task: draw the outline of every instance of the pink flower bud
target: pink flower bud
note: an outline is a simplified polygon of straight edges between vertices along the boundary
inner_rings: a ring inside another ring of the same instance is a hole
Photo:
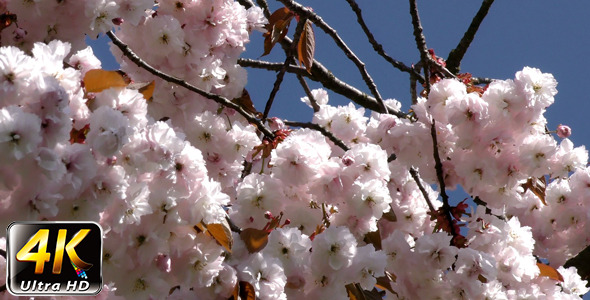
[[[568,126],[560,124],[557,128],[557,135],[561,138],[568,138],[571,134],[571,128]]]
[[[118,17],[113,19],[112,20],[113,24],[117,26],[119,26],[125,21],[122,18]]]
[[[345,166],[349,166],[351,165],[355,162],[354,158],[353,158],[349,156],[345,156],[342,158],[342,162]]]

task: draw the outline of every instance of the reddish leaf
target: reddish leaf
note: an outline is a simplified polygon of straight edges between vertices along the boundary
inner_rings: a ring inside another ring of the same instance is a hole
[[[97,93],[109,88],[116,87],[126,87],[128,83],[127,83],[122,75],[117,71],[108,71],[100,69],[94,69],[88,71],[85,75],[83,81],[87,92],[92,92]]]
[[[531,190],[541,201],[544,205],[547,205],[545,198],[546,184],[546,180],[544,176],[543,176],[539,178],[529,178],[529,179],[526,183],[522,185],[524,189],[524,191]]]
[[[256,295],[254,287],[249,283],[245,281],[240,281],[239,284],[240,287],[239,294],[240,299],[245,300],[256,300]]]
[[[248,92],[246,89],[244,89],[242,95],[238,98],[233,99],[232,101],[240,106],[246,111],[253,115],[257,118],[261,118],[262,117],[262,113],[257,111],[255,108]]]
[[[541,263],[537,263],[538,269],[539,267],[540,272],[539,276],[544,276],[562,282],[564,281],[564,279],[560,273],[554,268],[548,265],[543,264]]]
[[[240,232],[240,237],[244,242],[249,252],[252,253],[258,252],[264,248],[268,242],[268,232],[261,230],[253,228],[246,228]]]
[[[306,67],[307,72],[311,74],[311,69],[313,65],[314,56],[315,50],[315,36],[312,24],[312,22],[307,19],[305,24],[298,43],[297,50],[299,62]]]
[[[196,226],[201,230],[206,229],[206,233],[211,236],[222,246],[229,252],[231,253],[231,249],[233,244],[233,240],[230,228],[228,223],[224,220],[221,224],[205,224],[202,222]]]
[[[284,7],[277,10],[271,15],[269,19],[269,23],[265,25],[267,32],[262,35],[265,37],[264,46],[264,52],[262,56],[269,54],[276,43],[281,41],[287,34],[290,23],[294,16],[294,15],[288,8]]]

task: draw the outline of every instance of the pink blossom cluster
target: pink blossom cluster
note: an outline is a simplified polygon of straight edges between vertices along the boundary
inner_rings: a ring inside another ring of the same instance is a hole
[[[143,18],[146,9],[150,9],[154,4],[154,0],[78,0],[74,1],[0,0],[0,13],[9,12],[17,16],[16,24],[0,32],[0,40],[3,46],[13,45],[25,50],[30,50],[36,42],[43,42],[47,43],[53,40],[59,40],[68,41],[76,51],[85,48],[85,35],[95,39],[99,34],[110,30],[113,26],[113,19],[124,19],[127,23],[137,24]]]
[[[262,143],[253,126],[235,112],[139,70],[114,49],[124,71],[136,82],[157,81],[153,99],[144,99],[141,93],[129,87],[113,87],[91,94],[81,85],[86,71],[101,67],[90,48],[83,49],[83,33],[95,35],[110,29],[117,18],[118,35],[149,64],[209,92],[232,98],[241,96],[247,77],[236,61],[254,29],[260,29],[265,21],[259,8],[246,9],[231,0],[181,1],[160,1],[155,8],[152,1],[0,1],[1,6],[18,15],[18,29],[27,31],[19,41],[9,29],[2,30],[2,46],[0,57],[0,227],[16,220],[94,220],[104,228],[104,288],[97,298],[168,299],[228,299],[239,285],[249,283],[259,299],[347,299],[346,285],[354,284],[371,291],[379,279],[389,283],[385,290],[385,299],[520,299],[529,298],[578,299],[589,290],[574,269],[561,266],[590,243],[590,233],[583,229],[589,224],[590,174],[587,151],[568,140],[569,129],[559,128],[560,144],[547,130],[543,115],[556,93],[556,80],[550,75],[528,67],[517,73],[514,80],[494,81],[483,94],[467,93],[464,83],[448,78],[433,85],[427,98],[419,98],[409,119],[373,112],[368,118],[365,110],[352,105],[336,107],[328,104],[328,93],[321,89],[311,92],[320,107],[313,120],[343,141],[349,149],[341,149],[315,129],[288,130],[278,119],[273,124],[287,136],[266,156],[254,149]],[[436,137],[447,187],[459,186],[490,209],[480,205],[464,218],[465,247],[456,247],[431,214],[444,205],[437,190],[432,131]],[[231,231],[233,246],[212,237],[213,226],[229,221],[238,228]],[[541,275],[536,258],[546,259],[563,277],[563,282]],[[244,230],[260,229],[268,243],[253,251]],[[548,186],[534,190],[526,182],[542,177]],[[385,100],[390,107],[402,107],[396,100]],[[83,131],[83,143],[70,135]],[[251,165],[251,172],[244,172],[244,162]]]
[[[247,10],[237,2],[230,0],[216,0],[194,1],[183,0],[181,1],[159,1],[156,10],[148,10],[138,22],[123,22],[116,32],[117,36],[127,44],[146,62],[159,70],[183,80],[207,92],[211,92],[232,99],[241,96],[247,81],[247,72],[237,64],[237,60],[248,42],[250,33],[254,30],[261,30],[266,21],[259,7],[253,7]],[[171,120],[173,126],[184,128],[188,140],[202,151],[211,177],[220,182],[225,192],[235,195],[235,187],[241,174],[243,160],[242,156],[260,142],[251,127],[231,109],[226,109],[220,114],[216,111],[224,109],[211,100],[169,83],[140,69],[133,63],[122,56],[118,48],[112,46],[112,51],[121,64],[121,69],[137,82],[150,82],[155,80],[157,88],[148,109],[151,117],[157,120],[164,118]]]

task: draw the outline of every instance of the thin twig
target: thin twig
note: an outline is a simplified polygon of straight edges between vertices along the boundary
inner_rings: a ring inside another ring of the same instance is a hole
[[[274,101],[274,99],[280,88],[282,82],[284,78],[285,73],[287,69],[288,65],[290,65],[293,60],[291,56],[288,56],[285,60],[281,69],[281,70],[277,73],[275,81],[273,85],[273,88],[266,103],[262,118],[262,121],[265,122],[270,112],[271,107]]]
[[[412,104],[415,105],[418,103],[417,100],[417,81],[416,77],[412,74],[410,76],[410,91]]]
[[[379,112],[384,113],[388,113],[387,107],[384,103],[375,83],[370,75],[367,71],[365,65],[344,42],[333,28],[332,28],[320,17],[312,11],[297,3],[291,0],[278,0],[292,11],[301,17],[306,18],[310,20],[332,38],[340,49],[344,52],[347,57],[354,63],[366,84],[380,106]]]
[[[279,90],[288,66],[294,63],[295,46],[297,44],[302,32],[305,25],[306,19],[302,18],[298,22],[294,36],[293,45],[289,50],[285,49],[286,58],[284,62],[282,67],[277,75],[272,89],[268,99],[266,103],[262,118],[262,122],[266,121],[275,97]]]
[[[409,169],[409,172],[412,177],[417,184],[419,189],[423,195],[428,206],[431,212],[435,212],[436,210],[433,205],[426,190],[425,189],[420,178],[419,177],[418,173],[413,167]]]
[[[446,61],[447,68],[454,74],[457,74],[460,70],[460,65],[463,58],[475,36],[482,22],[486,16],[494,0],[484,0],[480,8],[472,20],[470,25],[464,35],[455,49],[451,50]]]
[[[396,60],[387,54],[384,50],[382,45],[376,41],[374,36],[366,24],[362,15],[362,12],[355,0],[346,0],[349,4],[355,13],[357,17],[357,22],[362,28],[369,41],[373,47],[374,50],[388,62],[394,67],[401,71],[409,73],[415,76],[420,83],[424,83],[424,77],[412,68],[406,65],[402,62]]]
[[[342,149],[342,150],[347,151],[350,149],[343,141],[338,138],[331,132],[326,129],[322,126],[318,124],[313,123],[299,122],[283,120],[284,124],[290,126],[305,128],[307,128],[319,131],[320,133],[329,139],[336,145]]]
[[[235,110],[247,119],[251,123],[255,124],[260,131],[266,136],[270,138],[274,138],[274,134],[259,120],[247,112],[240,106],[223,97],[202,90],[194,86],[179,78],[167,74],[152,67],[140,58],[131,50],[129,46],[122,42],[111,30],[106,33],[111,40],[122,52],[126,57],[140,67],[154,75],[170,83],[176,84],[224,106]]]
[[[310,89],[305,79],[302,75],[297,75],[297,78],[305,92],[314,111],[314,112],[318,112],[320,110],[320,106],[319,106]]]
[[[443,203],[443,207],[442,205],[444,215],[448,222],[453,240],[461,233],[455,231],[455,227],[453,225],[453,218],[451,212],[451,208],[449,202],[449,198],[446,192],[446,188],[444,180],[444,175],[442,163],[438,149],[438,145],[436,129],[436,123],[433,118],[431,126],[431,135],[433,143],[433,154],[435,162],[435,168],[441,196]]]

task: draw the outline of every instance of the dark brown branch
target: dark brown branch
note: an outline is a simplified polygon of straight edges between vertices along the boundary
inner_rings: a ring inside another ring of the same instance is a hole
[[[451,50],[446,61],[447,69],[454,74],[457,74],[460,70],[460,65],[463,58],[475,36],[482,22],[486,16],[494,0],[484,0],[480,8],[472,20],[470,25],[464,35],[455,49]]]
[[[438,149],[438,144],[436,130],[436,123],[433,118],[431,128],[431,135],[433,143],[433,154],[435,162],[435,167],[441,198],[442,196],[443,206],[442,205],[444,217],[446,218],[450,228],[451,234],[454,241],[460,234],[460,232],[456,231],[454,226],[453,219],[451,212],[451,208],[449,202],[449,198],[446,192],[446,188],[444,180],[444,175],[442,163]]]
[[[420,54],[421,62],[424,72],[424,76],[427,93],[430,91],[430,62],[431,60],[426,43],[426,41],[420,19],[417,7],[416,0],[409,0],[410,8],[410,12],[412,19],[412,24],[414,29],[413,33],[415,40],[417,48]]]
[[[418,103],[417,100],[417,80],[415,76],[414,75],[410,75],[410,92],[412,104],[414,105]]]
[[[287,67],[290,65],[293,60],[289,55],[283,64],[283,65],[277,74],[277,78],[276,78],[269,95],[266,101],[266,105],[264,107],[264,112],[262,115],[262,122],[266,121],[266,117],[267,118],[275,98],[281,87],[281,83],[282,83],[285,76],[285,72],[287,71]]]
[[[302,75],[297,75],[297,78],[305,92],[314,111],[314,112],[318,112],[320,110],[320,106],[319,106],[310,89],[305,79]]]
[[[342,149],[342,150],[347,151],[350,149],[343,141],[338,138],[331,132],[324,128],[323,126],[313,123],[297,122],[284,120],[284,124],[290,126],[305,128],[307,128],[319,131],[320,133],[329,139],[336,145]]]
[[[290,65],[293,60],[291,56],[288,56],[283,64],[283,65],[277,74],[276,77],[275,81],[273,85],[273,88],[266,103],[262,118],[263,123],[267,118],[271,108],[274,101],[274,99],[280,88],[282,82],[284,78],[284,75],[286,71],[288,66]]]
[[[389,56],[384,50],[382,45],[376,41],[372,33],[366,24],[362,15],[362,12],[355,0],[346,0],[349,4],[355,13],[357,17],[357,22],[362,28],[369,41],[373,47],[374,50],[388,62],[393,66],[401,71],[409,73],[415,76],[420,83],[424,83],[424,77],[412,68],[406,65],[402,62],[396,60]]]
[[[420,178],[419,177],[418,173],[414,168],[410,168],[409,172],[412,177],[417,184],[417,185],[423,196],[430,210],[433,214],[436,210],[433,205],[430,199],[427,192],[422,184],[422,182]]]
[[[262,122],[247,112],[240,106],[223,97],[202,90],[194,86],[179,78],[167,74],[156,69],[148,64],[140,58],[110,30],[106,34],[111,40],[122,52],[126,57],[140,67],[152,74],[170,83],[176,84],[204,97],[212,100],[221,105],[235,110],[239,113],[251,123],[256,125],[258,130],[259,130],[266,136],[272,139],[274,135]]]
[[[334,76],[329,70],[316,60],[314,61],[310,75],[304,68],[293,65],[288,66],[287,71],[294,74],[301,75],[317,82],[321,83],[323,87],[346,97],[362,107],[375,111],[379,111],[380,107],[376,100],[372,97]],[[248,59],[239,59],[238,64],[243,67],[247,67],[263,69],[279,72],[284,63],[276,63],[258,60]],[[389,113],[397,116],[400,118],[407,118],[406,114],[390,106],[388,106]],[[291,41],[286,38],[280,43],[285,47],[291,47]]]
[[[388,113],[388,110],[380,94],[374,81],[366,69],[365,65],[354,53],[339,36],[333,28],[332,28],[320,17],[312,11],[297,3],[291,0],[278,0],[302,18],[307,18],[332,38],[340,49],[344,52],[347,57],[354,63],[366,84],[378,103],[380,108],[378,111],[382,113]]]

